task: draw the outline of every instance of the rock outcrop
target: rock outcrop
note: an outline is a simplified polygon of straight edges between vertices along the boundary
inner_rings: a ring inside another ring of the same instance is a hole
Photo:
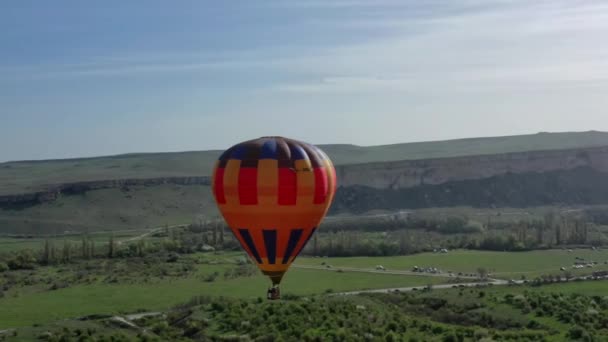
[[[499,192],[511,193],[525,184],[528,188],[539,182],[547,183],[543,189],[529,190],[545,193],[552,192],[551,196],[538,196],[530,203],[536,205],[543,204],[543,197],[548,202],[573,198],[555,193],[551,189],[567,181],[569,185],[568,192],[578,193],[583,183],[586,190],[593,186],[578,178],[592,178],[597,182],[606,182],[608,178],[608,146],[565,150],[537,151],[447,158],[343,165],[336,166],[339,189],[337,200],[341,203],[334,207],[358,211],[371,209],[365,202],[371,201],[377,204],[372,208],[383,208],[398,204],[402,207],[423,204],[428,206],[455,205],[480,205],[486,202],[501,205],[529,203]],[[211,185],[210,176],[198,177],[175,177],[105,180],[49,185],[45,190],[31,193],[0,196],[0,208],[17,209],[55,200],[61,195],[75,195],[94,190],[135,186],[155,186],[163,184],[190,185]],[[595,198],[587,199],[584,195],[579,196],[583,202],[608,202],[608,195],[600,196],[593,191]],[[478,188],[482,183],[484,187],[499,186],[492,191]],[[535,175],[546,175],[539,178]]]
[[[75,195],[84,193],[94,190],[116,188],[123,188],[133,186],[152,186],[165,184],[188,185],[210,185],[211,181],[210,177],[170,177],[156,178],[134,179],[104,180],[48,185],[46,190],[30,193],[7,195],[0,196],[0,208],[17,208],[31,206],[55,200],[59,195]]]
[[[457,181],[483,179],[508,173],[521,174],[534,172],[541,173],[585,167],[601,172],[608,172],[608,146],[600,147],[568,150],[523,152],[436,159],[397,161],[397,162],[359,164],[355,165],[341,165],[336,167],[339,185],[345,187],[360,185],[378,189],[403,189],[426,185],[437,185],[449,182]]]

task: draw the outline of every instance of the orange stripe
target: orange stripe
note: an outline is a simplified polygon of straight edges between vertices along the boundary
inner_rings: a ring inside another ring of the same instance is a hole
[[[227,163],[226,168],[224,172],[224,192],[226,200],[226,205],[239,205],[239,197],[238,184],[240,165],[241,161],[239,160],[230,159]]]
[[[282,263],[274,264],[269,264],[267,259],[266,258],[262,258],[263,263],[259,264],[259,268],[263,271],[273,271],[271,272],[285,271],[289,268],[289,264],[280,264]]]
[[[263,228],[256,227],[254,228],[250,228],[248,229],[250,234],[251,234],[254,244],[261,258],[266,258],[267,256],[267,252],[264,241],[263,236],[262,230]]]
[[[261,205],[277,205],[278,189],[278,160],[272,159],[261,159],[258,163],[258,203]]]

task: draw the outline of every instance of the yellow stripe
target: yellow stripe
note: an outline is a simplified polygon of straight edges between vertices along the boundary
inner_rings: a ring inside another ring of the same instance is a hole
[[[274,159],[262,159],[258,161],[258,176],[257,180],[258,184],[258,204],[264,206],[273,205],[277,205],[278,189],[278,161]]]
[[[326,202],[328,206],[332,203],[335,194],[334,191],[334,187],[336,183],[336,179],[334,176],[334,167],[332,163],[329,159],[325,159],[324,161],[327,175],[329,193],[327,197]]]
[[[238,184],[238,180],[241,160],[230,159],[227,163],[224,176],[224,189],[226,200],[226,205],[239,205]]]
[[[315,179],[311,164],[309,160],[295,160],[295,167],[297,171],[297,205],[306,205],[314,203],[314,193]]]

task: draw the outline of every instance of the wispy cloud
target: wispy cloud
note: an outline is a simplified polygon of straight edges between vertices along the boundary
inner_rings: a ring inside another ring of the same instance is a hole
[[[533,5],[521,2],[518,6],[435,17],[411,22],[400,22],[401,35],[393,32],[390,38],[326,49],[321,55],[309,59],[307,63],[295,62],[291,69],[302,67],[315,74],[321,76],[300,82],[282,85],[274,88],[291,92],[311,92],[412,90],[440,91],[457,87],[472,87],[479,88],[507,86],[520,87],[569,82],[595,82],[608,80],[608,46],[600,43],[608,33],[608,4],[588,2],[572,6],[567,1]],[[408,33],[424,25],[424,31],[413,35]],[[374,25],[367,18],[366,25]]]
[[[457,3],[437,1],[418,5],[414,2],[392,1],[373,2],[349,0],[345,1],[311,1],[277,3],[273,6],[334,7],[379,9],[371,14],[366,10],[356,12],[343,20],[321,20],[313,18],[306,23],[324,28],[338,27],[355,30],[380,29],[379,34],[346,44],[309,46],[281,46],[245,50],[193,51],[132,53],[93,57],[88,61],[69,64],[23,66],[0,69],[0,76],[26,79],[49,78],[102,77],[217,72],[230,74],[245,70],[288,76],[289,81],[271,85],[269,90],[293,92],[362,92],[385,91],[435,91],[445,89],[496,86],[570,82],[605,81],[608,77],[608,45],[602,43],[608,33],[608,4],[601,2],[577,2],[575,6],[571,1],[532,2],[526,1],[505,2],[467,1]],[[418,16],[410,13],[425,13]]]
[[[0,110],[5,116],[0,127],[0,153],[13,159],[43,155],[59,156],[77,140],[90,142],[90,148],[106,153],[107,140],[114,140],[117,154],[136,142],[141,150],[200,149],[208,144],[223,145],[249,134],[303,134],[307,140],[372,144],[478,135],[521,133],[536,130],[608,129],[605,109],[608,104],[608,44],[603,43],[608,35],[608,5],[605,1],[541,0],[385,0],[247,1],[246,7],[222,1],[198,10],[169,4],[139,8],[138,4],[119,11],[104,2],[102,14],[85,6],[69,6],[50,16],[38,6],[19,8],[13,15],[0,12],[0,24],[12,29],[0,34],[0,45],[7,47],[0,56]],[[31,129],[38,126],[30,147],[14,148],[15,133]],[[157,139],[158,127],[167,127],[164,142]],[[89,131],[100,132],[94,142]],[[51,152],[54,138],[61,142]],[[132,138],[134,126],[141,136]],[[48,146],[48,152],[40,152],[40,146]],[[124,131],[114,127],[121,121]]]

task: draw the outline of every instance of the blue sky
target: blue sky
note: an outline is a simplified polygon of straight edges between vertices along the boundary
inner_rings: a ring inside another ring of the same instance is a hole
[[[550,1],[396,1],[322,0],[298,1],[105,1],[91,2],[59,0],[51,2],[8,0],[0,2],[0,160],[59,158],[138,152],[222,149],[240,141],[265,135],[283,135],[315,143],[351,143],[363,145],[554,131],[608,130],[608,6],[607,2],[562,0]]]

